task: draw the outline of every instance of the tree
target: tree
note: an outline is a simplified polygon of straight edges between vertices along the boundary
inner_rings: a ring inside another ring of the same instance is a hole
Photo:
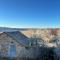
[[[50,42],[50,43],[54,43],[58,46],[60,43],[59,37],[58,36],[54,36]]]
[[[44,46],[44,41],[41,37],[39,34],[38,36],[35,32],[35,35],[34,33],[32,37],[31,35],[30,41],[30,45],[33,46]]]

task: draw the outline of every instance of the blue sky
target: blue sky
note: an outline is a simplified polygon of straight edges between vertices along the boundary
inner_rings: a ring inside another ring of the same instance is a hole
[[[60,27],[60,0],[0,0],[0,26],[5,27],[12,27],[16,28],[14,27],[21,28],[49,28],[54,27],[52,28],[58,27],[56,28]]]

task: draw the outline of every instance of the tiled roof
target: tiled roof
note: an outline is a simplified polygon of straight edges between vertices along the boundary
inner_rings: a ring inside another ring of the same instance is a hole
[[[18,31],[15,31],[11,32],[3,32],[9,35],[19,42],[20,43],[24,45],[29,45],[29,38],[25,36],[25,35]]]

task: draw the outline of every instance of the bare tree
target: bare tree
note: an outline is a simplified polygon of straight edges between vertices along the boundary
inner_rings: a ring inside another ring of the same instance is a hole
[[[33,46],[44,46],[44,41],[39,34],[36,33],[36,30],[34,30],[34,34],[31,36],[30,41],[30,45]]]
[[[50,42],[50,43],[54,43],[58,46],[60,43],[59,37],[58,36],[54,36]]]

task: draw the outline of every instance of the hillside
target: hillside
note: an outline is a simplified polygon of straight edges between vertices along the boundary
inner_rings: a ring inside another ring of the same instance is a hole
[[[35,36],[35,38],[42,38],[40,39],[45,40],[43,41],[47,43],[45,44],[49,44],[52,40],[57,40],[55,42],[55,43],[51,43],[53,44],[57,43],[56,42],[57,41],[59,40],[59,44],[60,42],[60,29],[32,29],[25,31],[21,31],[23,34],[30,38]]]

